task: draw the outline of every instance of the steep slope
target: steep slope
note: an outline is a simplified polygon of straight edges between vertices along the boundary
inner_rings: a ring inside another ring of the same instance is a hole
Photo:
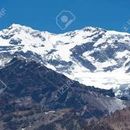
[[[49,68],[50,68],[65,75],[71,79],[78,81],[83,84],[90,86],[94,86],[100,88],[109,89],[114,88],[115,93],[119,97],[125,97],[129,98],[130,70],[130,34],[126,33],[122,33],[113,31],[109,31],[99,28],[87,27],[80,30],[64,33],[66,34],[54,34],[47,32],[42,32],[31,29],[31,28],[15,24],[14,24],[8,28],[1,31],[0,34],[0,62],[1,66],[2,66],[15,56],[19,56],[27,58],[42,63]]]
[[[110,113],[128,106],[130,102],[120,100],[114,97],[114,93],[110,90],[97,89],[93,87],[85,86],[69,79],[65,76],[47,68],[38,63],[34,61],[29,61],[25,59],[15,58],[12,60],[2,68],[0,70],[0,80],[7,86],[3,89],[1,89],[0,98],[0,130],[20,130],[25,127],[27,130],[53,130],[56,126],[56,130],[63,130],[59,128],[64,126],[66,130],[73,130],[75,125],[76,121],[80,120],[81,122],[94,117],[98,118]],[[70,124],[64,124],[64,121],[70,122]],[[52,125],[56,125],[52,129]]]
[[[45,126],[44,125],[39,128],[38,130],[65,130],[65,129],[66,127],[68,128],[68,127],[71,128],[67,130],[76,130],[74,129],[79,130],[130,130],[130,108],[128,108],[124,109],[119,111],[119,110],[109,116],[101,118],[102,119],[94,119],[88,120],[86,121],[78,117],[77,115],[76,119],[72,113],[68,113],[71,115],[64,117],[64,120],[61,119],[54,123],[54,122]],[[58,124],[62,124],[63,127],[59,127],[57,126],[61,126]],[[65,124],[69,124],[65,126],[64,128]]]
[[[101,121],[92,121],[89,123],[88,124],[86,128],[84,129],[87,130],[96,130],[94,129],[99,130],[130,130],[130,108],[127,108],[119,111],[117,111],[111,115],[102,119],[99,120]]]

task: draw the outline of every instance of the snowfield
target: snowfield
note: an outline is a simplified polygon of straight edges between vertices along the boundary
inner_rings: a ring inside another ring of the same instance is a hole
[[[6,29],[0,31],[0,66],[3,67],[11,58],[15,56],[19,56],[39,62],[52,69],[67,76],[68,77],[81,83],[87,85],[105,89],[114,89],[117,95],[122,94],[119,91],[121,86],[125,86],[129,91],[130,77],[130,34],[122,32],[109,31],[99,28],[90,27],[86,27],[82,29],[69,32],[62,34],[55,34],[43,31],[43,32],[38,31],[28,27],[16,24],[14,24]]]

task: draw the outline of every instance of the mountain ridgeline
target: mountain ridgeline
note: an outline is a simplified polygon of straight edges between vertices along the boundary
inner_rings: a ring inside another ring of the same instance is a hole
[[[65,127],[68,130],[73,130],[77,126],[73,127],[77,121],[80,127],[80,120],[81,122],[94,117],[99,118],[109,114],[119,109],[124,109],[122,108],[127,107],[126,102],[121,100],[114,97],[114,93],[110,90],[105,90],[83,85],[76,81],[74,81],[61,74],[58,73],[34,61],[28,61],[25,59],[14,58],[0,70],[0,78],[2,82],[6,84],[6,88],[1,92],[0,97],[0,130],[18,130],[24,128],[28,130],[41,130],[39,129],[48,130],[53,130],[56,126],[56,130],[63,130],[59,128]],[[71,120],[70,124],[66,124],[65,121],[68,122]]]
[[[130,34],[121,32],[109,31],[100,28],[86,27],[82,29],[69,32],[62,34],[53,34],[48,32],[35,30],[29,27],[16,24],[14,24],[9,27],[0,31],[0,130],[129,130],[130,128],[129,121],[130,123],[130,47]]]
[[[9,27],[0,31],[0,67],[4,66],[9,61],[15,56],[20,56],[26,59],[34,60],[59,73],[61,73],[73,80],[75,80],[87,86],[94,86],[98,88],[105,89],[113,89],[117,97],[121,98],[130,99],[129,93],[130,93],[129,85],[130,83],[130,34],[126,33],[113,31],[109,31],[99,28],[90,27],[86,27],[82,29],[69,32],[62,34],[55,34],[43,31],[34,30],[32,28],[16,24],[14,24]]]

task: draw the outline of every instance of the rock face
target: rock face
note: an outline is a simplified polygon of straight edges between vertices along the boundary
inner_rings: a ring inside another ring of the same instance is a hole
[[[80,30],[69,32],[62,34],[54,34],[47,32],[42,32],[20,25],[14,24],[6,29],[0,31],[0,65],[2,66],[15,56],[20,56],[28,59],[37,61],[54,70],[65,75],[71,79],[79,82],[88,86],[94,86],[99,88],[108,89],[114,88],[115,93],[117,97],[124,98],[129,98],[130,70],[130,34],[112,31],[108,31],[100,28],[87,27]]]
[[[0,80],[7,86],[3,89],[1,89],[0,98],[0,130],[21,130],[22,128],[26,130],[76,130],[74,129],[81,130],[84,126],[84,122],[89,119],[94,117],[97,118],[101,117],[117,110],[118,109],[122,109],[128,105],[128,101],[123,101],[118,99],[114,97],[114,93],[110,90],[105,90],[83,85],[76,81],[74,81],[61,74],[58,73],[34,61],[28,61],[27,59],[19,58],[13,58],[10,62],[0,69]],[[0,85],[2,86],[2,82]]]
[[[127,108],[119,111],[117,111],[113,114],[107,117],[100,119],[100,121],[92,121],[89,123],[87,123],[85,130],[96,130],[94,129],[99,130],[129,130],[130,128],[130,122],[129,124],[130,120],[130,108]]]

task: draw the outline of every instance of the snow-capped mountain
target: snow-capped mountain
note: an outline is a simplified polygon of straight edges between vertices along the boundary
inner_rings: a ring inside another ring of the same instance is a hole
[[[43,32],[35,30],[29,27],[23,26],[17,24],[13,24],[13,25],[4,30],[0,31],[0,67],[4,66],[7,62],[11,60],[12,57],[17,56],[25,57],[25,58],[37,61],[54,70],[65,75],[70,78],[88,86],[94,86],[100,88],[109,89],[114,88],[117,96],[120,95],[124,96],[124,94],[128,93],[130,81],[130,34],[121,32],[112,31],[108,31],[100,28],[88,27],[83,28],[83,29],[65,33],[63,34],[55,34],[43,31]]]
[[[56,72],[34,61],[27,61],[26,59],[18,58],[13,58],[7,65],[0,69],[0,79],[5,82],[7,87],[2,91],[0,93],[0,130],[23,130],[20,128],[25,128],[25,130],[85,130],[91,130],[89,129],[82,129],[83,125],[88,123],[86,121],[92,120],[92,118],[100,118],[109,115],[117,110],[121,110],[125,108],[130,106],[130,101],[124,101],[115,97],[112,90],[107,90],[86,86],[75,81],[73,81],[62,74]],[[53,127],[48,127],[51,125]]]

